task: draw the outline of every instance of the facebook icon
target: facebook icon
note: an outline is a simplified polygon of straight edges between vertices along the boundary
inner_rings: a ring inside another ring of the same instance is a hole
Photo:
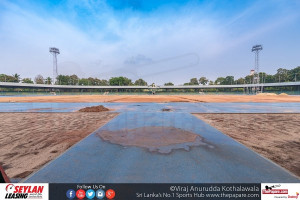
[[[66,192],[66,195],[68,199],[72,199],[75,198],[76,193],[75,192],[74,190],[70,189]]]

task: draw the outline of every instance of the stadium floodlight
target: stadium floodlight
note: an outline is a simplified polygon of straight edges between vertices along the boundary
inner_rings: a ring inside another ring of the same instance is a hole
[[[255,54],[255,66],[253,80],[253,84],[259,84],[260,80],[259,73],[259,53],[262,49],[263,51],[263,49],[262,45],[254,45],[252,48],[252,52],[256,53]],[[258,89],[257,87],[256,90]]]
[[[49,51],[53,56],[53,76],[52,85],[54,85],[56,81],[56,78],[58,75],[57,58],[57,54],[61,54],[60,53],[59,49],[54,47],[50,47],[49,50]]]
[[[259,52],[263,49],[262,45],[254,45],[252,48],[252,52],[256,53],[255,54],[255,68],[254,77],[256,77],[256,79],[254,79],[253,83],[257,83],[258,85],[259,81]]]

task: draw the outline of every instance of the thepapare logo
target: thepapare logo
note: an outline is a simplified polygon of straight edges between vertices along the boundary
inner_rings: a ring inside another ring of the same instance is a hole
[[[275,189],[273,188],[278,188],[282,185],[278,184],[280,185],[274,185],[270,186],[266,185],[265,187],[266,188],[262,190],[262,193],[265,194],[288,194],[288,189]]]
[[[16,186],[12,184],[8,184],[6,187],[6,192],[5,199],[26,199],[30,196],[31,198],[35,198],[37,199],[42,198],[42,194],[44,189],[44,186]]]

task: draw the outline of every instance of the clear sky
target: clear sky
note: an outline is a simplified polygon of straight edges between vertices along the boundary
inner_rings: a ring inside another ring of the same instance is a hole
[[[58,56],[58,74],[76,74],[81,77],[95,77],[107,79],[113,76],[126,76],[134,80],[142,77],[149,83],[163,84],[170,81],[176,84],[188,82],[190,78],[204,76],[213,80],[220,76],[232,75],[236,78],[248,75],[254,64],[254,55],[251,51],[252,46],[256,44],[262,44],[264,49],[261,53],[260,70],[271,74],[275,73],[277,68],[281,67],[290,69],[300,65],[300,0],[294,0],[214,0],[196,0],[192,1],[182,0],[65,0],[34,1],[11,0],[0,0],[0,73],[10,74],[19,73],[22,78],[28,77],[33,78],[38,74],[52,77],[52,57],[49,51],[49,47],[58,47],[62,53]]]

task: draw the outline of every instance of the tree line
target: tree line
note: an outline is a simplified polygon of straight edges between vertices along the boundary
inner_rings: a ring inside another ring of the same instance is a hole
[[[285,82],[289,82],[300,81],[300,66],[297,67],[290,70],[282,68],[277,69],[277,71],[274,75],[268,74],[264,72],[260,72],[259,75],[260,83],[268,83]],[[244,84],[252,84],[253,82],[254,75],[246,75],[248,76],[237,78],[239,79],[235,79],[234,76],[219,77],[215,80],[209,80],[205,77],[198,78],[200,79],[194,78],[190,79],[190,82],[184,83],[184,85],[200,85],[198,84],[205,85],[223,85]],[[172,83],[166,83],[169,85]]]
[[[108,80],[95,78],[91,77],[87,78],[80,78],[75,74],[73,75],[58,75],[56,79],[56,85],[68,85],[101,86],[128,86],[132,85],[141,86],[148,86],[148,83],[144,79],[139,79],[133,82],[131,79],[122,76],[118,77],[113,77]],[[262,72],[259,73],[260,83],[266,83],[287,82],[300,81],[300,66],[289,70],[282,68],[277,69],[277,72],[273,75]],[[185,85],[222,85],[245,84],[251,84],[253,81],[253,75],[247,75],[247,76],[236,79],[233,76],[219,77],[215,80],[210,80],[204,76],[199,78],[191,78],[189,82],[182,84]],[[47,77],[45,78],[41,75],[37,75],[33,80],[30,78],[22,78],[18,73],[12,75],[0,74],[0,82],[13,82],[20,83],[52,84],[52,77]],[[163,85],[168,86],[172,86],[175,85],[171,82],[168,82]],[[150,84],[153,85],[154,83]]]

